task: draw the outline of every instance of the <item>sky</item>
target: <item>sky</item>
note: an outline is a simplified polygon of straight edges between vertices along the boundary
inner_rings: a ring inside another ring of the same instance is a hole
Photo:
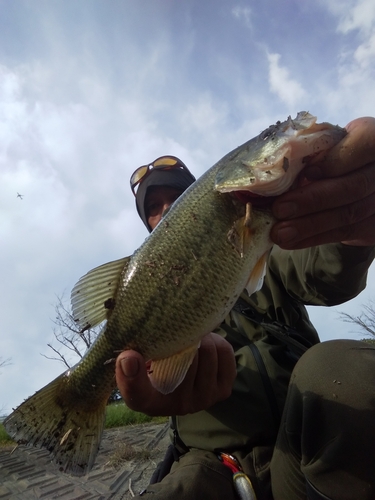
[[[375,3],[371,0],[317,0],[309,3],[296,0],[140,0],[0,0],[0,235],[1,359],[11,358],[11,364],[0,369],[0,414],[8,412],[63,371],[64,366],[41,355],[53,355],[47,344],[54,344],[53,330],[57,297],[68,297],[78,278],[97,265],[131,254],[149,234],[137,216],[128,178],[135,168],[167,153],[180,157],[197,177],[232,149],[256,135],[272,123],[306,109],[322,120],[343,126],[358,116],[375,116]],[[367,289],[343,307],[308,309],[322,339],[363,337],[353,324],[342,322],[340,311],[359,316],[362,306],[375,296],[374,269],[370,269]]]

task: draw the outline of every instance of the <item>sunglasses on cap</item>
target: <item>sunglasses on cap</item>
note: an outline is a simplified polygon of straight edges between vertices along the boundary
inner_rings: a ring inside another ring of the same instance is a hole
[[[140,167],[135,170],[130,179],[130,183],[133,194],[136,196],[136,188],[146,177],[153,169],[167,170],[172,169],[178,168],[186,171],[190,173],[189,169],[186,166],[183,162],[176,157],[172,156],[163,156],[158,158],[151,163]]]

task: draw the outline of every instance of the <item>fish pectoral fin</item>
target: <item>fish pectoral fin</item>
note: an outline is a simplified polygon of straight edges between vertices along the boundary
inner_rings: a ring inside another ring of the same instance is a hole
[[[173,392],[178,385],[183,381],[187,372],[193,361],[195,355],[200,344],[200,342],[170,357],[157,360],[152,360],[150,371],[150,379],[152,384],[157,390],[163,394],[167,394]]]
[[[247,292],[248,292],[249,296],[262,288],[263,283],[266,272],[267,261],[270,251],[268,251],[263,254],[254,267],[251,272],[249,278],[246,288]]]
[[[241,259],[248,250],[251,244],[252,235],[252,231],[250,225],[250,209],[249,213],[240,219],[236,221],[231,229],[228,234],[228,239],[236,251],[240,255]]]
[[[79,280],[72,290],[71,295],[72,315],[78,327],[84,330],[95,326],[107,319],[115,304],[115,297],[122,270],[128,266],[131,257],[126,257],[100,266],[90,271]]]

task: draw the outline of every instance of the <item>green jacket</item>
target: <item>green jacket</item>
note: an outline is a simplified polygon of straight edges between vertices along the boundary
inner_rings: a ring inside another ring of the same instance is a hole
[[[231,396],[226,400],[216,404],[208,410],[174,418],[178,434],[187,447],[206,449],[210,451],[226,450],[230,452],[241,450],[245,454],[254,449],[260,456],[263,452],[269,456],[275,442],[291,372],[296,362],[285,344],[266,332],[262,326],[253,322],[234,309],[216,331],[228,340],[234,348],[237,364],[237,375]],[[366,285],[367,271],[375,255],[373,247],[351,247],[339,244],[331,244],[304,250],[286,251],[274,246],[269,259],[267,272],[262,289],[250,297],[244,292],[241,297],[258,313],[268,321],[275,321],[292,326],[312,344],[319,342],[319,337],[309,318],[305,305],[333,306],[348,301],[360,293]],[[268,389],[260,371],[251,343],[255,345],[268,374]]]

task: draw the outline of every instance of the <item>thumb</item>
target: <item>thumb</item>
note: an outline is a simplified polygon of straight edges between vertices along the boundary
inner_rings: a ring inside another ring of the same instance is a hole
[[[140,363],[137,355],[132,354],[130,355],[128,354],[123,356],[119,355],[119,362],[122,374],[127,379],[132,379],[136,378],[139,374],[140,370]],[[121,377],[121,372],[120,375]]]
[[[362,117],[352,121],[345,127],[348,133],[343,139],[327,152],[322,161],[318,157],[307,165],[304,171],[307,178],[311,180],[316,180],[321,178],[336,177],[343,175],[366,165],[374,161],[375,141],[375,118],[369,117]]]
[[[121,352],[116,361],[116,367],[115,372],[117,385],[122,396],[127,406],[132,409],[138,411],[142,411],[141,405],[144,398],[146,398],[152,388],[147,372],[147,369],[145,361],[141,354],[135,351],[129,350]]]

